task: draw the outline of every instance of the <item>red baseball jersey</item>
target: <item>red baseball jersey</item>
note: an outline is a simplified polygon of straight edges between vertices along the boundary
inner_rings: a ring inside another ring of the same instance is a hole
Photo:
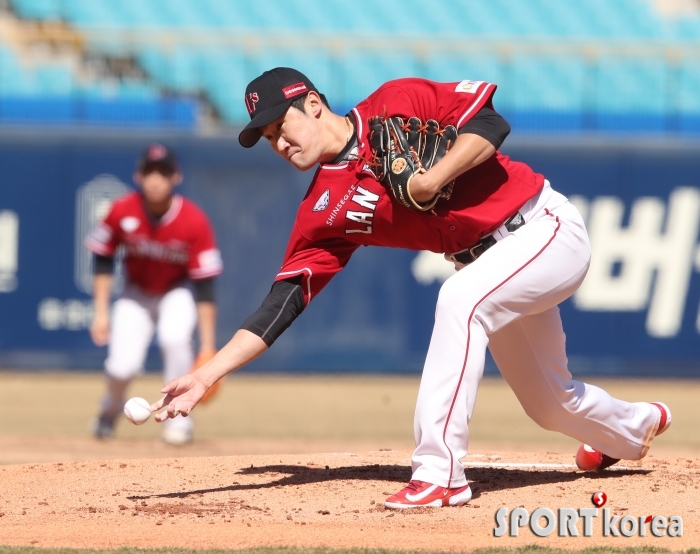
[[[299,208],[278,280],[301,274],[305,299],[307,303],[345,266],[353,252],[361,245],[373,245],[452,254],[473,246],[479,239],[493,231],[542,189],[544,178],[525,164],[513,161],[499,152],[458,177],[449,200],[441,199],[431,212],[422,212],[402,206],[361,159],[371,159],[367,121],[374,115],[399,116],[405,119],[416,115],[423,121],[434,118],[442,126],[451,124],[460,129],[481,107],[490,105],[497,85],[479,81],[464,81],[457,83],[438,83],[416,78],[389,81],[353,109],[358,142],[359,160],[335,165],[321,163]]]
[[[124,246],[127,279],[148,294],[163,294],[188,278],[195,280],[214,277],[222,273],[222,262],[211,225],[205,213],[192,202],[179,195],[174,195],[170,209],[156,222],[147,213],[142,195],[138,192],[132,192],[115,201],[105,219],[94,228],[86,240],[86,246],[94,253],[105,256],[113,256],[120,245]]]

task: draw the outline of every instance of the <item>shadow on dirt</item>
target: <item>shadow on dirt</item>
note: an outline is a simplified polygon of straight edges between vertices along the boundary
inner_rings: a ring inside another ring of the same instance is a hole
[[[405,484],[411,479],[411,469],[406,465],[375,465],[336,467],[320,467],[301,465],[273,465],[244,468],[236,473],[247,476],[256,475],[268,478],[262,483],[241,484],[234,481],[230,486],[126,497],[130,500],[142,500],[158,498],[185,498],[189,496],[232,491],[260,490],[295,485],[302,485],[334,481],[346,481],[359,480],[384,481]],[[631,475],[644,475],[651,472],[646,470],[605,471],[597,474],[554,470],[536,471],[499,468],[467,468],[467,475],[474,494],[472,498],[478,498],[481,494],[503,490],[557,483],[571,483],[583,478],[590,479],[617,479]],[[268,480],[278,476],[278,479]]]
[[[612,480],[632,475],[645,475],[652,472],[648,470],[628,470],[604,471],[597,473],[573,471],[508,469],[502,468],[467,468],[467,476],[473,493],[472,499],[478,498],[481,494],[512,489],[542,485],[562,483],[572,483],[582,479]]]

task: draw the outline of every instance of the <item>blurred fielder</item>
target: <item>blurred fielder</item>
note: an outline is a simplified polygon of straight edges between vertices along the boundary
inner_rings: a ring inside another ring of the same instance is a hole
[[[94,429],[95,438],[113,437],[116,418],[122,413],[126,389],[132,379],[142,372],[149,345],[156,332],[164,363],[164,378],[166,382],[184,375],[193,367],[194,358],[192,337],[195,326],[199,327],[200,350],[195,367],[204,363],[215,353],[216,308],[214,293],[214,278],[222,272],[222,264],[211,224],[202,210],[192,202],[174,192],[183,179],[174,153],[163,145],[153,143],[140,157],[134,179],[140,190],[132,192],[115,201],[105,219],[94,228],[85,243],[94,254],[94,293],[95,315],[90,331],[93,342],[99,346],[109,345],[105,365],[107,389]],[[193,424],[190,418],[177,417],[168,422],[163,431],[163,439],[169,444],[184,444],[192,440]],[[126,279],[124,292],[114,303],[110,318],[110,299],[115,254],[123,247]]]

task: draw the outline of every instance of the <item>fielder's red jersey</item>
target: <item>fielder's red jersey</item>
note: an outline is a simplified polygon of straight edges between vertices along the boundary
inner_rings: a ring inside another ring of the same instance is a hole
[[[142,195],[138,192],[132,192],[115,201],[105,219],[94,228],[86,240],[86,246],[94,253],[105,256],[113,256],[121,244],[125,249],[125,268],[128,281],[136,285],[143,291],[150,294],[163,294],[188,278],[194,280],[211,278],[220,274],[223,268],[219,251],[216,244],[212,227],[205,213],[192,202],[179,195],[174,195],[170,209],[159,220],[154,221],[147,213]]]
[[[399,116],[406,119],[415,115],[422,120],[435,119],[442,126],[451,124],[459,129],[484,106],[490,105],[497,85],[479,81],[464,81],[457,83],[438,83],[416,78],[408,78],[387,82],[352,110],[358,142],[359,160],[336,165],[321,163],[299,208],[281,269],[276,280],[302,275],[304,297],[307,303],[346,265],[353,252],[361,245],[373,245],[452,254],[473,246],[481,238],[499,227],[543,187],[544,177],[525,164],[513,161],[499,152],[457,178],[450,200],[440,199],[432,212],[422,212],[402,206],[361,159],[371,159],[367,121],[374,115]]]

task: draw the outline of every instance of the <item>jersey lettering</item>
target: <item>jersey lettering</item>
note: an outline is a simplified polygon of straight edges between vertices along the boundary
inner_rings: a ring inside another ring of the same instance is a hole
[[[366,225],[365,229],[346,229],[346,234],[354,234],[358,233],[365,234],[372,234],[373,213],[376,208],[376,204],[379,199],[379,196],[358,185],[356,190],[358,194],[354,195],[351,200],[355,203],[364,208],[371,210],[371,212],[355,211],[348,210],[346,213],[346,219]]]
[[[350,211],[349,209],[346,213],[346,219],[357,222],[365,224],[367,227],[364,229],[346,229],[346,234],[360,233],[367,234],[372,234],[372,221],[373,213]]]
[[[376,203],[379,199],[378,195],[371,192],[360,186],[358,186],[357,189],[358,194],[353,196],[352,201],[358,204],[363,207],[374,211],[376,207]]]
[[[328,217],[326,221],[326,225],[332,226],[335,220],[336,216],[340,213],[343,206],[348,200],[350,198],[350,194],[356,190],[357,186],[355,183],[350,188],[345,194],[338,202]]]
[[[186,265],[189,260],[189,254],[185,246],[177,246],[164,244],[159,242],[139,237],[138,239],[127,242],[126,247],[128,254],[142,258],[147,258],[153,260],[169,262],[175,264]]]

